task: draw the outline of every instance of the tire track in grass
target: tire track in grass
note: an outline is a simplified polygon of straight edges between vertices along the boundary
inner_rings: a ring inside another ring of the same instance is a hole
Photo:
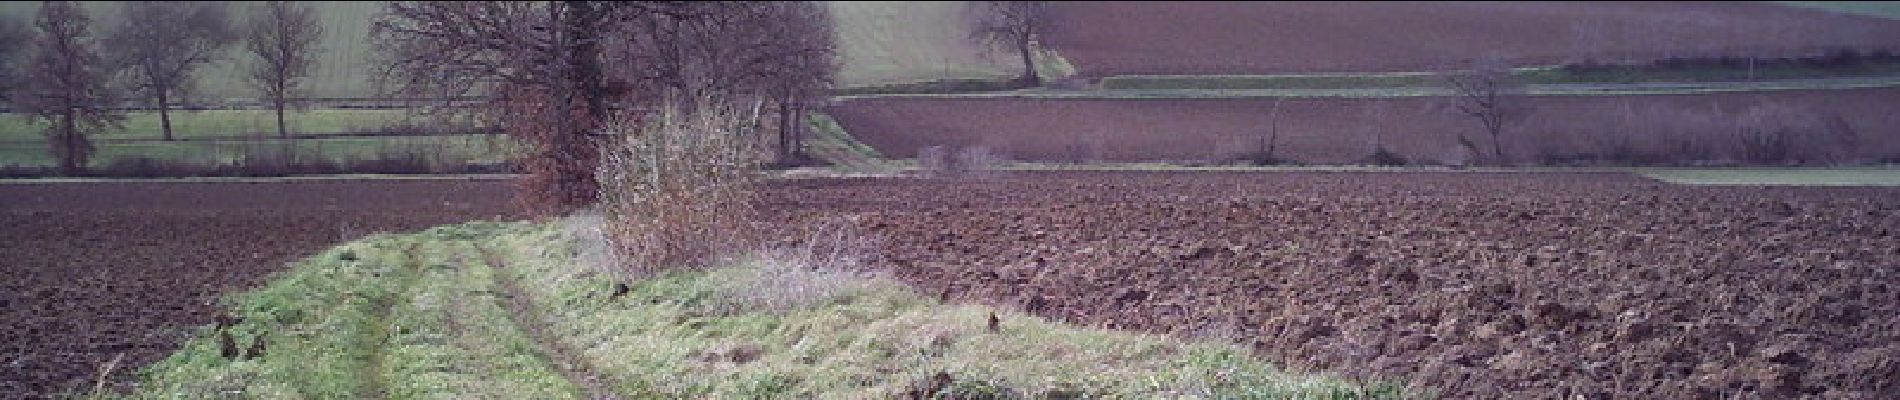
[[[498,271],[494,275],[497,286],[502,290],[509,319],[529,335],[535,343],[536,351],[562,374],[566,379],[585,390],[588,398],[598,400],[619,400],[612,390],[613,384],[606,376],[593,370],[590,364],[577,351],[562,344],[546,327],[545,319],[532,303],[527,292],[521,288],[511,272],[501,271],[508,268],[505,261],[486,243],[476,244],[477,249],[490,268]]]
[[[386,350],[392,337],[389,331],[390,319],[395,307],[407,293],[419,277],[420,259],[418,252],[421,243],[412,240],[404,249],[404,262],[392,271],[398,274],[399,283],[392,291],[382,298],[376,300],[376,313],[369,327],[372,336],[376,341],[370,351],[366,368],[361,373],[364,384],[361,398],[388,398],[388,384],[384,378]]]

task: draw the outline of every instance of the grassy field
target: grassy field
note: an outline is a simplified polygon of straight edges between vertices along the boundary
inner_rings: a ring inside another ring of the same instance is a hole
[[[1655,179],[1670,183],[1696,185],[1762,185],[1785,186],[1900,186],[1900,168],[1889,166],[1885,167],[1844,168],[1637,168],[1630,171]]]
[[[195,165],[215,165],[235,163],[247,157],[276,157],[287,154],[285,148],[289,146],[299,160],[325,159],[335,162],[409,157],[413,155],[446,163],[466,162],[477,163],[491,163],[503,161],[512,155],[514,143],[502,135],[455,135],[450,136],[376,137],[359,137],[281,140],[277,139],[113,142],[98,143],[90,165],[95,168],[107,166],[118,160],[142,158]],[[43,142],[0,142],[0,166],[41,167],[58,165]]]
[[[586,264],[585,218],[559,226],[518,223],[468,223],[407,235],[380,235],[346,244],[301,261],[265,287],[229,299],[230,314],[242,320],[226,328],[204,327],[176,354],[140,372],[137,397],[349,398],[353,397],[428,398],[748,398],[892,398],[911,393],[958,398],[1308,398],[1401,397],[1396,385],[1363,385],[1277,369],[1220,340],[1192,340],[1072,327],[989,306],[943,304],[878,275],[806,266],[769,255],[711,270],[672,273],[639,281],[622,290],[600,270]],[[997,331],[986,327],[992,315],[999,319]]]
[[[314,109],[301,112],[286,112],[287,130],[292,134],[319,135],[332,134],[375,133],[408,127],[427,127],[433,129],[442,124],[407,110],[361,109]],[[172,111],[171,116],[174,133],[177,139],[217,138],[226,139],[250,136],[273,137],[277,135],[274,110],[203,110],[199,111]],[[127,112],[123,128],[106,131],[91,136],[95,140],[159,140],[163,137],[157,112]],[[27,141],[42,141],[46,123],[30,120],[19,114],[0,114],[0,143]]]
[[[1366,98],[1447,96],[1453,94],[1448,88],[1437,86],[1301,89],[1121,89],[1087,90],[1038,88],[999,92],[965,93],[915,93],[838,96],[833,100],[888,97],[931,98],[1022,98],[1063,99],[1195,99],[1302,98]],[[1794,90],[1837,90],[1893,87],[1900,86],[1900,77],[1840,77],[1836,78],[1798,79],[1751,82],[1628,83],[1576,84],[1533,84],[1526,88],[1527,95],[1535,96],[1598,96],[1667,95]]]
[[[1803,7],[1895,19],[1900,19],[1900,3],[1889,1],[1770,1],[1773,3],[1799,7]]]
[[[1599,71],[1580,72],[1551,67],[1517,68],[1512,74],[1525,83],[1537,85],[1589,84],[1692,83],[1711,83],[1853,77],[1887,77],[1900,76],[1900,62],[1875,62],[1855,67],[1819,68],[1796,66],[1757,67],[1753,72],[1746,69],[1708,67],[1669,69],[1610,68]],[[1443,78],[1434,72],[1405,72],[1400,73],[1344,74],[1234,75],[1203,75],[1181,76],[1159,75],[1134,75],[1106,77],[1101,80],[1101,88],[1111,90],[1259,90],[1423,88],[1444,86]]]
[[[996,79],[1015,75],[1015,59],[981,51],[967,40],[967,32],[959,22],[963,2],[877,2],[826,2],[834,13],[844,64],[839,79],[847,86],[856,86],[953,78]],[[307,87],[312,97],[367,97],[376,94],[373,70],[376,56],[367,39],[370,21],[383,7],[384,1],[312,2],[325,31],[319,43],[318,65]],[[201,95],[208,98],[258,98],[258,94],[241,80],[244,66],[255,59],[234,45],[221,61],[207,66],[200,78]],[[116,1],[84,2],[95,22],[94,33],[121,18]],[[0,2],[0,16],[29,21],[38,2]],[[234,18],[241,18],[257,1],[243,1],[232,4]]]

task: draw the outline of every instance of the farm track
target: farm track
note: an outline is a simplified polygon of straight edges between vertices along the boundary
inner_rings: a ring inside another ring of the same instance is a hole
[[[1043,316],[1088,325],[1190,335],[1232,334],[1274,361],[1356,376],[1409,381],[1415,388],[1453,398],[1892,398],[1900,394],[1900,287],[1900,247],[1900,188],[1719,188],[1674,186],[1621,174],[1115,173],[1022,173],[994,179],[805,180],[776,183],[768,208],[789,225],[843,215],[883,242],[889,269],[923,291],[966,301],[1014,305]]]
[[[562,376],[575,386],[585,391],[586,398],[594,400],[618,400],[607,377],[594,370],[591,365],[577,350],[567,346],[549,331],[546,320],[533,303],[529,293],[521,288],[513,272],[499,272],[494,275],[496,284],[502,291],[506,303],[501,305],[507,311],[509,320],[533,340],[539,356],[560,372]],[[491,269],[500,270],[509,268],[504,259],[483,244],[478,251]]]
[[[114,379],[127,379],[129,372],[168,355],[198,326],[209,324],[222,309],[221,296],[255,287],[290,261],[362,235],[382,231],[405,231],[474,219],[511,218],[507,182],[424,181],[314,181],[287,183],[210,183],[0,184],[0,253],[7,257],[0,265],[0,322],[0,374],[0,398],[40,398],[87,388],[98,367],[120,353],[126,354]]]

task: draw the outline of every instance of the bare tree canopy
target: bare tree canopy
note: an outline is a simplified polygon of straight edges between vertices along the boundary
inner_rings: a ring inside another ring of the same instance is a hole
[[[119,126],[120,115],[109,109],[115,99],[106,83],[110,72],[94,45],[88,26],[92,20],[77,3],[65,1],[48,1],[40,8],[34,22],[40,33],[32,43],[33,53],[25,75],[26,82],[20,94],[14,97],[16,111],[34,119],[47,122],[49,126],[45,132],[52,151],[59,160],[63,173],[76,174],[86,169],[93,147],[87,135],[97,131]]]
[[[251,13],[244,30],[246,49],[258,59],[249,70],[248,78],[275,107],[279,137],[288,137],[284,121],[284,110],[290,99],[297,96],[303,79],[309,76],[316,67],[316,45],[322,31],[313,8],[307,4],[287,1],[269,1],[260,5]]]
[[[975,1],[970,3],[971,32],[972,38],[981,44],[994,48],[1016,50],[1023,60],[1023,75],[1019,78],[1024,85],[1032,86],[1041,84],[1034,62],[1033,47],[1048,32],[1055,27],[1056,19],[1049,1]]]
[[[31,40],[31,34],[24,22],[8,16],[0,15],[0,103],[6,102],[11,92],[21,84],[19,57],[29,46],[22,45]]]
[[[237,38],[229,23],[226,2],[162,2],[122,1],[123,21],[107,34],[103,43],[108,55],[112,54],[131,83],[132,94],[151,100],[158,109],[164,140],[174,139],[169,112],[170,103],[188,95],[194,87],[193,74],[198,67],[218,59]]]
[[[1529,110],[1521,99],[1527,92],[1523,82],[1514,76],[1510,67],[1502,61],[1488,58],[1477,61],[1472,68],[1445,74],[1446,82],[1454,92],[1454,107],[1462,114],[1477,120],[1491,139],[1492,161],[1496,163],[1505,162],[1502,140],[1508,124],[1522,118]],[[1478,152],[1477,144],[1461,132],[1456,138],[1467,151]]]
[[[540,178],[523,192],[558,193],[554,209],[593,202],[594,181],[591,176],[598,149],[592,138],[617,109],[646,109],[671,99],[686,107],[702,102],[778,104],[783,115],[796,115],[804,103],[823,96],[838,68],[829,12],[813,2],[622,2],[566,1],[522,2],[478,1],[474,2],[393,2],[372,24],[371,41],[386,59],[380,78],[387,91],[421,97],[450,98],[481,94],[494,102],[478,110],[532,147],[519,162],[532,176],[559,175]],[[788,116],[782,119],[781,128],[803,124]]]

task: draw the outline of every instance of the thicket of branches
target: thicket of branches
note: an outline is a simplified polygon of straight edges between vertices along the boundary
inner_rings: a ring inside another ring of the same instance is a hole
[[[479,1],[475,2],[392,2],[372,25],[372,42],[387,59],[382,82],[392,92],[439,98],[484,94],[493,100],[489,106],[471,110],[525,142],[529,149],[517,165],[531,175],[520,190],[524,204],[541,212],[561,213],[596,202],[599,187],[595,176],[605,121],[624,117],[632,120],[665,104],[688,105],[682,112],[693,113],[692,105],[756,103],[778,111],[779,155],[794,156],[803,112],[821,100],[838,67],[829,14],[822,5],[810,2],[634,2],[566,1],[520,2]]]

